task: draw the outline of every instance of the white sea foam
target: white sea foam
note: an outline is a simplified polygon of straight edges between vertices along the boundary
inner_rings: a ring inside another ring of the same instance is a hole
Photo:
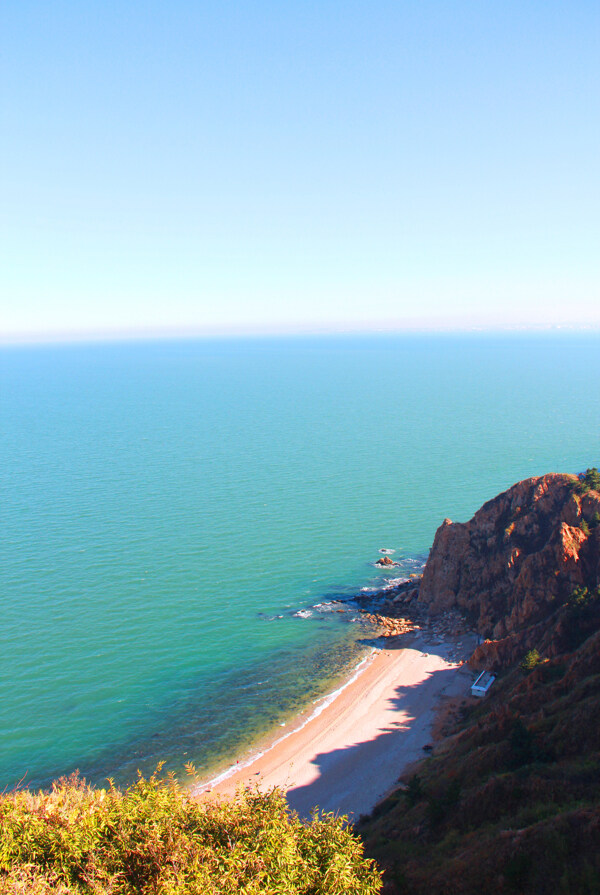
[[[339,601],[327,601],[315,604],[312,608],[316,610],[321,613],[334,612],[339,610],[345,608],[344,604]]]
[[[380,548],[379,551],[382,554],[387,555],[391,555],[395,553],[395,549],[384,548]]]
[[[293,613],[292,615],[295,617],[302,618],[308,618],[312,616],[313,614],[312,610],[308,609],[303,609]]]
[[[406,557],[401,560],[401,564],[408,567],[415,568],[424,568],[425,564],[425,558],[413,557]]]
[[[316,718],[349,686],[357,679],[372,656],[380,650],[373,647],[367,655],[356,665],[352,674],[340,687],[313,703],[316,707],[307,718],[302,721],[298,726],[284,734],[266,748],[251,755],[247,760],[230,765],[225,771],[203,784],[199,784],[194,790],[194,795],[213,788],[239,771],[247,768],[290,736],[300,731],[309,723]]]
[[[406,577],[401,577],[397,578],[388,579],[386,584],[384,585],[383,590],[387,590],[405,583],[409,583],[410,579]]]

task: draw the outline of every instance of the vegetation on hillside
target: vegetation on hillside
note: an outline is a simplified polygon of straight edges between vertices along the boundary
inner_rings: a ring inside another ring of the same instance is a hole
[[[488,701],[464,703],[455,720],[453,734],[419,767],[418,776],[406,781],[408,787],[393,794],[359,827],[367,852],[384,868],[385,892],[418,895],[478,895],[482,892],[527,895],[598,895],[600,887],[600,631],[584,642],[574,654],[518,665],[500,677]]]
[[[600,515],[597,509],[600,475],[594,467],[572,482],[579,497],[567,507],[560,493],[565,479],[551,475],[544,480],[544,506],[534,514],[529,505],[518,548],[523,556],[518,611],[514,612],[514,571],[505,560],[505,539],[490,543],[483,537],[480,555],[473,546],[480,518],[464,538],[463,554],[455,556],[453,571],[476,616],[492,612],[496,622],[512,614],[511,631],[478,647],[476,660],[493,669],[498,677],[486,701],[465,699],[446,728],[445,737],[409,779],[358,826],[367,852],[384,870],[384,893],[419,895],[479,895],[483,892],[530,895],[598,895],[600,888]],[[443,588],[450,543],[447,526],[440,541],[436,585]],[[516,525],[530,483],[522,483],[511,490],[519,496]],[[495,519],[493,512],[507,495],[500,495],[482,515],[485,526]],[[582,506],[588,519],[579,526],[585,537],[572,537]],[[510,516],[497,514],[498,529],[505,533]],[[527,603],[529,616],[520,612]]]
[[[382,880],[372,861],[364,858],[362,845],[343,820],[330,815],[315,815],[310,823],[303,823],[288,810],[284,797],[277,789],[265,795],[254,791],[241,791],[234,800],[202,804],[192,798],[172,777],[160,778],[160,770],[149,779],[141,778],[124,792],[114,787],[94,790],[76,776],[56,782],[49,793],[17,792],[0,797],[0,895],[184,895],[370,895],[379,891]]]
[[[578,476],[578,480],[574,484],[573,489],[579,494],[585,494],[592,490],[600,492],[600,471],[595,467],[591,467],[586,470],[586,472]]]

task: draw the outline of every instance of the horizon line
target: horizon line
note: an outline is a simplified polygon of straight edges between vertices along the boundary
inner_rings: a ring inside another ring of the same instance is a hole
[[[600,323],[583,324],[568,322],[545,324],[448,324],[440,326],[396,324],[391,323],[374,326],[366,324],[348,325],[247,328],[235,327],[195,328],[191,327],[155,328],[132,327],[128,328],[45,332],[27,331],[0,333],[0,347],[4,348],[29,346],[125,343],[131,342],[235,340],[244,339],[344,336],[429,335],[540,334],[589,334],[600,333]]]

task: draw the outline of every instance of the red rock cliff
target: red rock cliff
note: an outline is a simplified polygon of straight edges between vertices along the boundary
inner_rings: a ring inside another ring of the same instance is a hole
[[[447,518],[437,531],[421,584],[419,600],[437,610],[457,607],[469,615],[482,636],[496,640],[501,653],[503,640],[525,629],[534,630],[558,605],[568,598],[576,586],[596,587],[600,579],[600,525],[594,526],[594,514],[600,512],[600,493],[593,490],[582,496],[574,492],[575,475],[548,474],[519,482],[483,506],[468,523],[453,523]]]

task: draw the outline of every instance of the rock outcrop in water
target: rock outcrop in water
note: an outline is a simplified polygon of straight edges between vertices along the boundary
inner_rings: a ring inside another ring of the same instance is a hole
[[[393,561],[390,557],[386,555],[376,561],[375,565],[380,566],[387,567],[391,567],[399,565]]]
[[[473,659],[474,666],[496,667],[510,661],[547,634],[547,621],[570,597],[576,588],[596,588],[600,579],[600,493],[595,490],[577,494],[578,480],[574,475],[549,474],[520,482],[488,502],[466,523],[453,523],[447,518],[437,531],[421,584],[419,601],[435,612],[455,607],[464,612],[487,642],[481,645]]]

